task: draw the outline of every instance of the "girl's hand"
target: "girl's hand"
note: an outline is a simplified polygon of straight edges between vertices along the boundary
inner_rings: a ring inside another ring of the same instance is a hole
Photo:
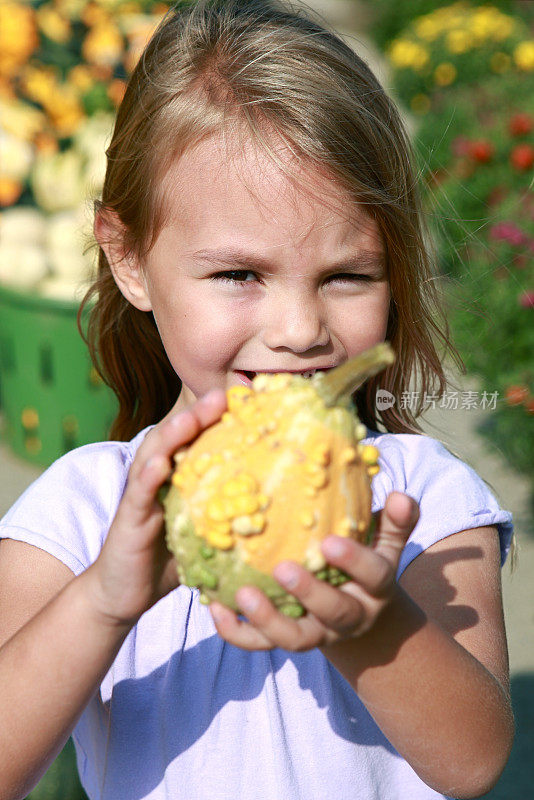
[[[392,601],[397,590],[396,571],[402,550],[419,517],[419,507],[413,499],[398,492],[388,495],[384,509],[379,513],[373,546],[369,547],[347,539],[335,536],[327,537],[322,544],[322,550],[327,562],[345,571],[353,580],[337,588],[317,579],[303,567],[291,561],[282,562],[275,567],[273,574],[280,584],[300,601],[308,613],[299,619],[288,618],[280,613],[260,590],[251,586],[241,587],[236,594],[236,600],[249,621],[239,620],[236,613],[219,603],[211,602],[210,607],[218,633],[230,643],[248,650],[263,650],[278,647],[291,651],[304,651],[319,646],[331,644],[342,639],[361,635],[370,629],[386,606]]]
[[[150,607],[179,584],[174,559],[167,549],[163,535],[164,525],[163,509],[157,499],[158,491],[173,471],[172,457],[178,448],[194,439],[203,430],[217,421],[227,408],[225,391],[214,389],[181,413],[172,413],[149,432],[140,447],[131,466],[124,494],[99,557],[89,569],[96,608],[106,620],[114,624],[131,626]]]

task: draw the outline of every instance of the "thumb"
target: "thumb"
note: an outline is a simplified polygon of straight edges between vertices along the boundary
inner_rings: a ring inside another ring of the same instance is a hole
[[[376,526],[373,544],[373,549],[396,568],[402,551],[419,518],[419,507],[416,501],[409,496],[400,492],[393,492],[387,496],[384,508],[376,516]]]

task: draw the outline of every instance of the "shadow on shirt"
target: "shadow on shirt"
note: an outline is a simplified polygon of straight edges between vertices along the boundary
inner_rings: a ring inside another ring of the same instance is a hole
[[[374,749],[373,762],[380,750],[396,758],[400,758],[351,687],[319,650],[295,653],[276,648],[269,651],[245,651],[226,642],[215,633],[207,635],[195,644],[187,646],[187,633],[192,618],[205,613],[211,619],[208,609],[198,606],[197,592],[191,592],[183,647],[175,652],[170,659],[144,677],[119,680],[115,685],[110,703],[95,698],[86,711],[101,731],[100,752],[108,789],[126,784],[124,796],[132,800],[145,797],[163,780],[167,766],[207,734],[202,750],[193,758],[198,765],[217,769],[216,760],[235,749],[246,762],[246,747],[252,743],[256,750],[256,769],[261,751],[261,771],[281,768],[278,759],[283,751],[296,752],[296,782],[300,768],[304,774],[314,761],[327,764],[326,769],[333,770],[329,758],[362,760],[362,747]],[[453,605],[455,591],[444,575],[445,566],[455,560],[476,558],[481,552],[478,548],[461,547],[449,552],[426,556],[434,560],[432,572],[453,627],[455,608],[464,622],[475,624],[478,618],[474,609]],[[338,740],[359,746],[350,750]]]

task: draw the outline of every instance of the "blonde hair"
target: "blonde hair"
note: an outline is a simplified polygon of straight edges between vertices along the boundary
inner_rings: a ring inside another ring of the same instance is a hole
[[[164,178],[171,164],[201,140],[215,134],[227,137],[244,136],[264,151],[282,170],[288,167],[279,158],[272,134],[281,139],[300,162],[327,172],[359,204],[364,203],[377,222],[385,245],[392,300],[387,335],[397,355],[396,363],[357,392],[354,399],[362,422],[377,430],[379,421],[390,432],[420,432],[416,419],[422,410],[424,392],[442,395],[447,384],[436,347],[436,341],[459,362],[459,357],[449,341],[447,325],[434,284],[417,190],[410,143],[397,110],[365,62],[333,32],[311,17],[310,8],[271,0],[200,0],[192,4],[179,4],[169,12],[147,46],[131,78],[118,113],[111,143],[102,200],[95,210],[102,215],[111,212],[121,222],[123,251],[141,259],[150,250],[165,222]],[[100,249],[98,276],[83,303],[96,296],[86,337],[97,368],[118,396],[120,409],[110,435],[127,440],[146,425],[157,422],[174,405],[182,385],[167,358],[151,313],[138,310],[127,302],[115,284],[104,252]],[[421,391],[416,410],[398,404],[379,412],[375,407],[376,388],[386,389],[398,399],[411,388],[415,378]]]

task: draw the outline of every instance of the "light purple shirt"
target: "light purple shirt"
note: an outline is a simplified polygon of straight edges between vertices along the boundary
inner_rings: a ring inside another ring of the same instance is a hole
[[[427,800],[443,797],[425,785],[386,739],[352,689],[318,649],[299,654],[281,650],[249,652],[230,645],[217,635],[208,608],[199,603],[199,591],[181,585],[145,613],[129,634],[102,685],[85,710],[73,733],[82,784],[91,800],[326,800]],[[55,462],[21,497],[0,523],[0,536],[27,542],[50,552],[78,575],[97,558],[121,497],[130,464],[146,430],[127,443],[105,442],[79,448]],[[380,447],[380,471],[373,481],[373,511],[380,509],[391,490],[406,492],[419,502],[422,515],[403,552],[398,574],[420,553],[439,540],[461,530],[497,524],[503,564],[512,538],[511,513],[502,510],[480,477],[435,440],[425,436],[369,433],[367,441]]]

